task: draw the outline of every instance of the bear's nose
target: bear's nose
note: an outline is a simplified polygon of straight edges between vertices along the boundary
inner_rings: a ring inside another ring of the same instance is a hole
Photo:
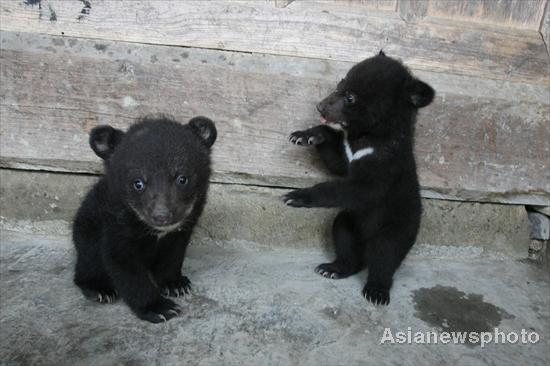
[[[322,115],[323,115],[324,111],[323,105],[321,101],[320,104],[319,102],[316,106],[317,111]]]

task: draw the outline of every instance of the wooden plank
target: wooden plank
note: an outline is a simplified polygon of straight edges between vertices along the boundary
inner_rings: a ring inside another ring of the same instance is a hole
[[[415,23],[424,18],[427,14],[428,4],[428,0],[400,0],[398,4],[398,10],[400,17],[404,20],[409,23]]]
[[[46,34],[154,44],[160,44],[295,56],[355,62],[381,49],[391,55],[405,59],[411,67],[416,69],[498,79],[546,83],[550,80],[544,71],[548,65],[546,50],[538,32],[480,25],[475,27],[430,18],[411,24],[404,22],[396,12],[365,11],[361,6],[340,6],[338,2],[319,3],[308,1],[294,1],[284,8],[277,8],[267,1],[170,1],[94,1],[91,9],[85,9],[80,1],[42,0],[41,7],[27,5],[22,1],[1,2],[0,25],[6,31],[30,31]]]
[[[295,0],[275,0],[275,6],[279,8],[283,8],[287,6],[292,2]]]
[[[93,126],[108,123],[124,129],[135,117],[148,113],[164,112],[184,121],[198,114],[207,115],[215,120],[219,129],[219,139],[214,148],[215,181],[260,184],[275,186],[304,186],[327,178],[314,152],[288,143],[287,136],[292,131],[316,124],[319,118],[313,105],[331,90],[352,64],[291,57],[263,55],[45,36],[21,33],[3,32],[0,63],[2,80],[0,92],[0,166],[30,169],[94,172],[101,171],[100,162],[87,145],[87,134]],[[438,92],[436,102],[421,112],[417,128],[417,149],[421,180],[427,197],[548,204],[550,190],[549,143],[547,88],[542,86],[487,80],[418,71],[418,76],[432,84]]]
[[[429,0],[427,15],[459,20],[477,22],[485,24],[491,24],[528,29],[537,30],[540,24],[544,10],[545,5],[547,0],[501,0],[497,1],[479,0]]]
[[[539,29],[545,43],[548,52],[549,49],[548,46],[550,43],[550,3],[547,3],[546,6],[544,13],[543,19],[541,20],[540,29]]]
[[[360,7],[365,10],[374,10],[395,12],[397,7],[397,0],[314,0],[316,1],[308,0],[297,0],[303,2],[304,2],[311,6],[320,6],[327,5],[345,7]]]

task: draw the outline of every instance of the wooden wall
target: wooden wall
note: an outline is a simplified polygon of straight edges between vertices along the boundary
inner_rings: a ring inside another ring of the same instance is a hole
[[[290,145],[286,138],[291,131],[315,124],[318,118],[313,105],[330,91],[351,65],[383,48],[388,55],[402,59],[420,77],[433,85],[437,91],[436,102],[421,112],[417,128],[417,156],[425,196],[451,199],[548,205],[550,201],[550,153],[548,52],[539,32],[545,1],[533,0],[528,8],[517,1],[501,1],[492,8],[478,2],[457,1],[454,7],[443,7],[443,1],[413,2],[399,1],[205,1],[40,1],[4,1],[0,5],[1,50],[0,59],[0,165],[7,168],[95,173],[102,171],[100,162],[87,145],[87,134],[94,125],[107,123],[124,128],[142,113],[166,112],[184,121],[199,113],[214,118],[221,133],[215,148],[215,182],[293,187],[327,179],[317,157],[306,149]]]
[[[534,30],[538,30],[544,16],[545,6],[548,0],[322,0],[318,1],[300,0],[275,0],[278,7],[284,7],[293,2],[302,2],[311,6],[326,5],[326,4],[353,7],[361,7],[366,11],[378,10],[379,11],[398,12],[403,19],[409,20],[427,17],[436,17],[453,21],[461,21],[475,23],[481,25],[485,24]]]
[[[459,20],[473,22],[483,24],[490,24],[535,30],[539,27],[543,15],[546,2],[545,0],[506,0],[502,1],[472,0],[428,0],[427,15],[437,17],[454,20]]]

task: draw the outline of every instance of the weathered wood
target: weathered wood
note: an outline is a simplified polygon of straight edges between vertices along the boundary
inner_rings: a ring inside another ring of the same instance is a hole
[[[547,52],[549,51],[550,39],[550,3],[547,3],[546,6],[544,13],[543,19],[541,21],[540,28],[540,32],[542,36],[546,46],[547,50]]]
[[[343,7],[360,7],[366,10],[374,10],[387,11],[394,12],[397,7],[397,0],[297,0],[303,2],[304,2],[311,6],[333,5]]]
[[[429,0],[427,14],[431,16],[490,24],[537,30],[540,24],[544,10],[545,5],[547,0],[501,0],[497,1],[485,0]]]
[[[25,31],[98,39],[243,51],[355,62],[381,49],[393,56],[405,59],[410,66],[417,69],[508,80],[548,83],[549,77],[544,71],[548,65],[546,50],[538,32],[485,26],[464,26],[464,23],[455,24],[447,20],[425,19],[414,24],[407,24],[394,12],[367,11],[362,6],[340,6],[338,2],[295,1],[283,9],[277,8],[269,1],[176,1],[94,1],[91,9],[85,9],[80,1],[42,0],[41,7],[27,5],[22,1],[1,2],[0,25],[4,30]]]
[[[400,0],[398,3],[398,10],[400,17],[404,20],[409,23],[415,23],[423,19],[427,15],[428,5],[428,0]]]
[[[283,8],[289,5],[290,3],[294,1],[295,0],[274,0],[275,2],[275,6],[279,8]]]
[[[200,114],[214,118],[219,129],[219,139],[214,150],[215,181],[253,183],[277,186],[302,186],[327,178],[312,149],[291,145],[287,140],[288,133],[317,123],[316,102],[332,89],[352,63],[299,58],[78,39],[2,32],[0,108],[1,126],[0,144],[1,166],[36,169],[88,172],[100,172],[100,162],[87,145],[87,134],[93,126],[108,123],[124,129],[139,115],[158,112],[168,113],[183,121]],[[421,112],[417,128],[417,159],[426,196],[462,199],[548,204],[550,188],[549,166],[550,132],[548,121],[547,89],[541,86],[486,80],[418,71],[418,76],[432,84],[438,92],[436,103]]]

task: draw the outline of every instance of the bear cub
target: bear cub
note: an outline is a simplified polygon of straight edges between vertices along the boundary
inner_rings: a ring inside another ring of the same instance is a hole
[[[283,197],[286,204],[293,207],[337,207],[343,209],[334,220],[332,229],[336,258],[333,262],[319,265],[315,271],[325,277],[333,279],[345,278],[368,267],[368,279],[363,290],[363,296],[372,303],[387,305],[390,301],[390,290],[395,272],[416,240],[421,214],[421,204],[416,166],[413,152],[414,142],[414,127],[418,109],[432,103],[435,92],[429,85],[413,77],[405,66],[381,52],[353,66],[334,91],[317,105],[321,118],[321,125],[291,134],[290,141],[302,146],[315,146],[329,171],[342,177],[338,180],[321,183],[309,188],[292,191]]]
[[[104,162],[105,174],[91,189],[81,204],[73,223],[73,239],[77,254],[74,281],[86,297],[101,303],[112,303],[119,295],[139,318],[155,323],[168,320],[180,314],[180,308],[167,296],[182,296],[190,291],[190,280],[181,274],[182,264],[192,231],[205,205],[210,175],[210,149],[218,136],[214,123],[206,117],[194,117],[185,126],[165,116],[141,118],[125,132],[106,125],[95,127],[91,132],[89,142],[92,149]]]

